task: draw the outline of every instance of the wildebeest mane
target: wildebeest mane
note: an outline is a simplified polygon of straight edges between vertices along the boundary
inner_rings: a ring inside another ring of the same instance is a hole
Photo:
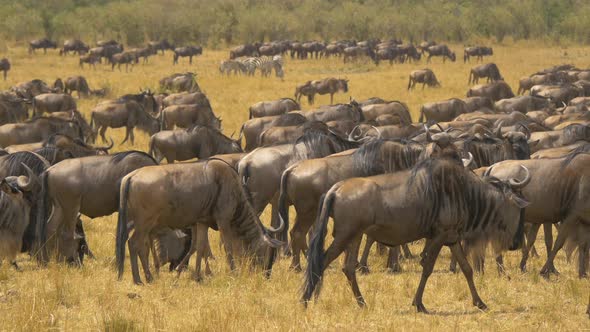
[[[300,125],[308,121],[306,117],[299,113],[294,113],[290,112],[281,115],[276,119],[272,122],[271,126],[281,127],[286,126]]]
[[[488,166],[500,161],[505,160],[504,142],[499,139],[491,137],[478,138],[474,136],[471,136],[463,141],[463,148],[465,153],[470,152],[473,156],[475,164],[479,167]]]
[[[563,129],[563,136],[565,141],[573,143],[579,140],[585,140],[590,139],[590,126],[583,124],[574,123],[569,125]]]
[[[375,139],[363,145],[352,154],[353,168],[356,175],[364,177],[394,172],[410,168],[417,162],[420,155],[425,149],[421,144],[411,141],[404,140],[380,139]]]
[[[576,148],[572,151],[567,154],[564,159],[561,165],[562,169],[568,166],[578,155],[583,154],[589,154],[590,152],[590,143],[584,143],[584,144]]]
[[[321,158],[332,154],[359,147],[361,143],[354,141],[349,141],[331,132],[326,133],[320,130],[308,130],[300,137],[299,137],[293,145],[293,148],[298,160]],[[303,145],[303,149],[299,148]]]

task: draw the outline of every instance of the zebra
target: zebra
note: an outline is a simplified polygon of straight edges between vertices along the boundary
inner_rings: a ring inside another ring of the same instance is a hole
[[[223,60],[220,65],[219,70],[222,75],[227,73],[228,77],[232,72],[236,75],[240,73],[246,73],[246,67],[241,61],[235,60]]]
[[[279,54],[274,56],[250,57],[237,60],[243,64],[246,69],[246,74],[252,77],[255,73],[256,69],[260,70],[262,77],[268,77],[271,73],[274,68],[276,76],[282,79],[284,77],[283,64],[283,58]]]

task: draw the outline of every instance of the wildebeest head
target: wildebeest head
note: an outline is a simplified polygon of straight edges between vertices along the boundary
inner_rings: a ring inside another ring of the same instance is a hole
[[[348,80],[346,79],[343,79],[339,80],[339,88],[345,93],[349,92],[348,91]]]
[[[0,189],[14,200],[25,201],[29,206],[33,203],[31,195],[28,195],[29,192],[39,189],[39,180],[37,176],[28,166],[23,163],[22,165],[25,169],[27,173],[27,176],[22,175],[20,176],[9,176],[2,180],[0,185]]]

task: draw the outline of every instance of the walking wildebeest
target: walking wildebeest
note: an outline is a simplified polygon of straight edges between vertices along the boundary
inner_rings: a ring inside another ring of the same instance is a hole
[[[470,57],[472,56],[476,57],[477,62],[478,61],[482,61],[483,63],[483,57],[485,56],[489,56],[493,55],[493,50],[491,47],[479,46],[474,46],[470,47],[465,47],[464,52],[464,63],[465,63],[469,61],[470,63]]]
[[[0,71],[4,72],[3,73],[3,77],[4,81],[6,81],[8,72],[11,68],[11,65],[8,59],[7,58],[3,58],[1,59],[0,60]]]
[[[137,57],[135,53],[133,52],[128,51],[124,51],[124,52],[113,54],[110,58],[110,62],[112,66],[112,70],[113,72],[116,65],[120,72],[121,68],[121,64],[125,64],[126,73],[127,71],[128,73],[129,65],[131,65],[131,71],[133,68],[133,66],[136,62]]]
[[[133,279],[136,284],[142,284],[138,263],[139,256],[147,282],[151,282],[153,278],[149,269],[148,258],[150,249],[149,244],[155,232],[163,228],[182,229],[202,223],[212,228],[220,230],[230,269],[234,269],[234,254],[254,255],[254,262],[262,265],[269,277],[274,262],[276,249],[283,243],[271,238],[271,234],[282,231],[281,227],[275,230],[266,228],[257,217],[248,201],[247,196],[240,184],[239,176],[232,167],[223,161],[215,159],[197,163],[177,164],[143,168],[130,174],[123,179],[120,189],[120,197],[119,218],[117,226],[116,253],[119,280],[124,272],[125,248],[129,231],[127,226],[131,221],[135,230],[129,241],[129,250]],[[200,263],[205,250],[197,247],[197,263],[196,278],[200,279]],[[190,178],[190,181],[177,181]]]
[[[427,53],[428,53],[427,62],[428,63],[430,62],[432,57],[435,56],[442,56],[443,60],[443,64],[445,62],[448,57],[452,62],[456,62],[456,57],[455,53],[450,50],[447,45],[442,44],[440,45],[433,45],[428,47],[423,50]]]
[[[65,160],[47,169],[41,176],[42,189],[41,193],[42,201],[38,221],[43,225],[40,236],[42,244],[48,241],[49,250],[55,248],[54,244],[57,244],[58,255],[66,260],[78,262],[75,253],[78,237],[75,232],[76,221],[78,213],[94,218],[109,215],[118,210],[119,202],[119,187],[124,176],[141,167],[157,165],[152,157],[143,152],[135,151],[128,151],[106,156],[94,156]],[[47,216],[47,211],[51,211],[51,215]],[[44,259],[49,258],[44,252]]]
[[[262,117],[267,116],[272,116],[281,115],[288,112],[295,110],[301,110],[300,105],[294,100],[290,98],[282,98],[278,100],[268,101],[262,101],[250,106],[249,111],[249,119]]]
[[[45,54],[47,53],[47,49],[49,48],[56,49],[57,47],[57,43],[48,39],[49,38],[44,38],[35,40],[29,42],[29,54],[30,54],[34,53],[36,49],[43,49]]]
[[[434,73],[431,69],[424,69],[420,70],[415,70],[410,73],[409,77],[408,90],[410,90],[415,87],[416,83],[423,83],[422,91],[424,88],[427,84],[430,87],[440,87],[441,85],[437,79]]]
[[[498,67],[493,63],[489,63],[473,67],[470,71],[468,84],[477,84],[480,78],[486,77],[486,82],[504,80],[500,73]]]
[[[64,41],[63,47],[58,54],[63,55],[67,55],[71,50],[75,54],[82,55],[88,52],[90,48],[89,47],[89,46],[80,40],[76,39],[72,39]]]
[[[149,152],[159,164],[165,158],[169,164],[173,163],[177,160],[182,161],[195,158],[204,159],[217,154],[225,154],[242,152],[241,143],[241,138],[238,140],[234,140],[224,135],[217,129],[199,125],[194,126],[194,127],[182,130],[167,130],[158,132],[150,137],[149,146]]]
[[[106,142],[105,134],[108,127],[115,128],[126,127],[126,132],[125,137],[121,144],[125,143],[129,138],[132,145],[134,144],[134,128],[136,127],[150,135],[154,134],[160,130],[160,124],[159,120],[155,118],[139,103],[135,101],[117,101],[115,102],[101,104],[94,108],[91,114],[91,120],[90,125],[96,132],[100,133],[103,142]]]
[[[354,178],[340,182],[333,186],[321,200],[321,208],[307,255],[308,261],[302,300],[307,304],[314,292],[319,295],[323,272],[342,252],[347,251],[343,270],[351,286],[357,303],[362,307],[366,304],[356,281],[357,256],[363,233],[386,245],[399,245],[426,238],[424,249],[421,255],[422,275],[413,303],[419,312],[428,313],[422,301],[424,289],[443,245],[450,246],[453,254],[457,259],[469,286],[473,304],[484,311],[487,307],[477,293],[473,279],[473,271],[466,258],[460,242],[465,237],[475,233],[491,234],[499,247],[515,250],[523,244],[523,219],[522,208],[528,203],[515,192],[527,185],[531,177],[527,174],[522,182],[515,179],[505,182],[492,178],[481,179],[455,160],[448,158],[426,160],[416,165],[412,170],[366,178]],[[324,251],[324,244],[327,233],[327,225],[330,215],[334,221],[334,240],[328,249]]]
[[[477,96],[482,97],[486,97],[490,99],[495,102],[501,99],[511,98],[515,96],[511,88],[506,82],[502,81],[498,81],[483,85],[477,85],[469,89],[466,96],[469,97],[475,97]]]
[[[193,56],[200,55],[202,54],[202,47],[200,46],[185,46],[187,47],[182,47],[176,48],[172,51],[174,52],[173,59],[173,64],[177,64],[178,62],[179,57],[189,57],[189,64],[192,64],[192,60]]]
[[[167,107],[162,110],[160,115],[161,125],[161,129],[171,130],[175,127],[185,128],[189,128],[195,125],[202,125],[211,127],[220,130],[221,128],[221,119],[215,116],[215,115],[209,106],[201,106],[193,104],[187,105],[172,105]]]
[[[174,46],[170,44],[167,39],[164,39],[160,41],[149,41],[148,44],[151,48],[157,52],[161,51],[163,55],[165,50],[174,50]]]
[[[302,85],[296,87],[295,97],[298,103],[302,95],[307,96],[309,105],[313,105],[314,101],[315,94],[323,95],[330,94],[330,104],[333,104],[333,95],[339,91],[346,93],[348,92],[348,80],[345,79],[328,78],[320,80],[309,81]]]
[[[64,112],[77,110],[77,106],[75,101],[71,95],[64,93],[48,93],[46,94],[41,94],[34,97],[32,101],[33,111],[33,116],[40,116],[44,113]]]
[[[55,134],[64,134],[76,138],[83,139],[82,131],[80,127],[76,122],[57,118],[48,118],[40,117],[22,123],[8,124],[0,126],[0,147],[6,147],[12,145],[30,143],[40,142]]]

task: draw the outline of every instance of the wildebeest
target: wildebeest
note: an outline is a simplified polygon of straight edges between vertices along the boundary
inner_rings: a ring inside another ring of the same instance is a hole
[[[540,132],[536,132],[532,133],[528,143],[531,145],[531,152],[536,152],[543,149],[558,147],[572,144],[580,140],[590,141],[590,126],[582,124],[571,124],[564,128],[559,130]]]
[[[187,47],[182,47],[176,48],[172,51],[174,52],[173,59],[173,64],[177,64],[178,62],[179,57],[189,57],[189,64],[192,64],[192,60],[193,56],[200,55],[202,54],[202,47],[200,46],[185,46]]]
[[[364,121],[368,122],[373,121],[380,125],[410,125],[412,121],[411,115],[408,107],[405,103],[398,101],[389,101],[384,103],[368,105],[361,108],[362,110]]]
[[[119,44],[110,44],[102,46],[101,46],[89,49],[89,55],[92,55],[99,58],[100,59],[105,58],[109,62],[112,57],[112,56],[116,54],[121,53],[125,50],[124,49],[123,45]]]
[[[47,118],[41,117],[21,123],[11,124],[7,124],[0,126],[0,147],[6,147],[11,145],[40,142],[57,133],[67,135],[76,138],[83,139],[81,127],[76,122],[55,118]]]
[[[515,179],[505,182],[492,178],[481,179],[452,159],[428,159],[415,166],[412,170],[366,178],[356,178],[337,183],[328,192],[321,201],[321,208],[307,255],[308,261],[302,300],[307,304],[314,292],[319,295],[323,272],[342,252],[346,250],[346,258],[343,270],[351,286],[357,303],[363,307],[366,303],[359,289],[356,279],[357,256],[363,233],[386,245],[399,245],[425,238],[426,242],[421,257],[422,275],[413,303],[419,312],[427,312],[422,300],[424,289],[443,245],[450,246],[453,254],[457,259],[468,283],[474,305],[483,310],[487,308],[477,293],[473,279],[473,272],[462,249],[460,240],[473,234],[486,234],[493,238],[501,248],[517,249],[522,245],[523,231],[522,208],[528,203],[515,192],[527,185],[531,177],[527,174],[522,182]],[[330,215],[334,221],[334,240],[328,249],[324,251],[324,244],[327,233],[327,225]]]
[[[161,50],[163,55],[165,50],[174,50],[174,46],[169,43],[167,39],[162,39],[164,40],[156,41],[149,41],[147,45],[157,52]]]
[[[125,52],[117,53],[112,55],[109,60],[111,64],[113,72],[116,65],[120,72],[121,68],[121,64],[125,64],[125,68],[127,73],[130,65],[132,71],[133,67],[133,66],[136,62],[137,57],[135,53],[130,51],[123,51]]]
[[[14,92],[16,95],[26,100],[30,100],[36,96],[40,94],[46,93],[50,93],[54,92],[52,88],[47,84],[43,81],[39,79],[33,79],[33,80],[16,84],[16,85],[11,87],[10,91]]]
[[[190,104],[188,105],[172,105],[165,108],[160,112],[161,120],[161,128],[169,130],[173,129],[174,127],[189,128],[195,125],[200,125],[209,126],[216,129],[221,129],[221,119],[215,116],[215,115],[209,106],[201,106],[194,104]]]
[[[549,99],[555,106],[567,105],[569,101],[577,97],[584,96],[584,89],[578,86],[572,84],[563,85],[554,87],[541,87],[539,91],[535,91],[535,87],[531,88],[531,95],[543,97]]]
[[[117,226],[116,254],[119,279],[123,276],[125,254],[125,247],[128,237],[128,222],[132,223],[135,231],[129,240],[130,257],[133,279],[136,284],[141,284],[138,262],[138,255],[148,283],[153,280],[148,263],[149,243],[155,231],[162,228],[183,229],[202,223],[212,228],[220,230],[229,264],[233,271],[234,267],[233,258],[235,254],[253,255],[255,263],[261,264],[269,276],[274,261],[276,248],[282,243],[271,238],[272,232],[281,231],[281,228],[275,230],[264,227],[248,202],[247,196],[241,186],[238,175],[231,166],[220,160],[210,160],[198,163],[165,165],[143,168],[126,176],[121,184],[120,195],[119,220]],[[200,266],[203,250],[197,250],[197,281],[200,277]],[[190,181],[177,181],[190,178]],[[186,194],[178,195],[179,191]]]
[[[195,158],[204,159],[217,154],[225,154],[242,152],[241,144],[240,140],[234,140],[222,134],[218,129],[197,125],[184,130],[169,130],[161,131],[151,136],[149,143],[149,152],[159,164],[164,157],[169,164],[177,160],[182,161]]]
[[[272,116],[279,115],[295,110],[301,110],[300,105],[294,100],[290,98],[280,98],[282,99],[271,101],[262,101],[250,106],[249,111],[249,119],[261,117],[266,116]]]
[[[6,82],[8,70],[9,72],[11,68],[11,65],[8,59],[7,58],[4,58],[0,59],[0,71],[4,72],[3,73],[3,78]]]
[[[49,38],[44,38],[35,40],[29,42],[29,54],[34,53],[36,49],[43,49],[45,54],[47,53],[47,49],[49,48],[56,49],[57,47],[57,43],[48,39]]]
[[[551,106],[550,102],[545,98],[534,96],[518,96],[497,101],[494,105],[494,109],[498,112],[502,112],[507,113],[511,112],[516,111],[523,113],[527,113],[531,111],[543,110],[545,109],[550,110]]]
[[[46,242],[50,249],[55,248],[53,244],[57,244],[58,256],[69,261],[77,262],[75,251],[77,247],[77,236],[75,232],[75,226],[78,213],[94,218],[109,215],[116,211],[119,205],[119,188],[123,177],[138,168],[156,165],[155,159],[143,152],[135,151],[127,151],[108,156],[94,156],[65,160],[47,169],[41,176],[42,189],[41,194],[42,200],[40,213],[38,215],[38,223],[43,225],[40,237],[42,243]],[[52,211],[48,217],[46,211]],[[44,253],[44,259],[48,258]]]
[[[148,62],[149,57],[156,54],[158,52],[149,46],[146,47],[140,48],[133,48],[128,50],[127,52],[132,53],[135,57],[135,64],[139,64],[139,59],[142,58],[143,60],[143,64],[147,64]]]
[[[243,135],[246,141],[245,150],[249,152],[259,146],[259,137],[267,128],[282,126],[293,126],[301,124],[309,120],[303,115],[299,113],[294,112],[292,113],[286,113],[280,116],[269,116],[250,119],[243,124],[240,130],[240,135]]]
[[[470,47],[465,47],[464,52],[464,63],[470,61],[470,57],[472,56],[476,57],[477,62],[478,61],[483,61],[483,57],[485,56],[489,56],[493,55],[493,48],[489,47],[481,46],[472,46]]]
[[[467,97],[469,98],[464,98],[463,100],[466,104],[467,110],[468,112],[472,112],[480,109],[487,108],[491,110],[493,109],[494,105],[493,101],[490,99],[486,97]]]
[[[326,94],[330,94],[330,104],[333,104],[333,95],[339,91],[346,93],[348,92],[348,80],[344,79],[328,78],[321,80],[309,81],[302,85],[296,87],[295,96],[298,103],[302,95],[308,96],[308,102],[310,105],[314,103],[315,94],[319,94],[322,95]]]
[[[44,113],[65,112],[70,111],[77,110],[77,106],[75,101],[71,95],[64,93],[48,93],[46,94],[41,94],[34,97],[32,102],[33,106],[33,112],[34,116],[40,116]]]
[[[100,57],[97,56],[97,55],[90,53],[89,54],[81,55],[79,59],[79,62],[80,68],[83,68],[84,63],[85,63],[92,66],[95,70],[96,68],[96,63],[100,63]]]
[[[367,57],[371,59],[377,66],[379,62],[379,58],[372,48],[368,47],[356,46],[352,46],[350,47],[346,47],[343,51],[343,62],[346,63],[352,60],[360,59],[358,58],[363,57]]]
[[[452,98],[444,101],[427,103],[422,105],[420,111],[420,115],[419,122],[444,122],[451,121],[461,114],[468,113],[466,103],[462,100],[456,98]]]
[[[64,41],[63,48],[59,51],[60,55],[65,55],[69,54],[72,50],[74,54],[78,52],[78,55],[82,55],[88,52],[90,48],[89,47],[89,46],[80,40],[76,39],[72,39]]]
[[[30,213],[33,203],[27,195],[31,191],[39,187],[38,177],[26,166],[28,176],[10,176],[3,179],[0,183],[0,261],[6,258],[15,269],[20,270],[16,261],[16,257],[23,246],[23,238],[30,221]]]
[[[153,117],[141,104],[135,101],[121,101],[101,104],[94,108],[91,114],[91,119],[90,126],[99,133],[104,142],[106,142],[105,134],[108,127],[115,128],[126,127],[126,133],[125,137],[121,144],[130,139],[131,144],[134,144],[134,128],[136,127],[150,135],[154,134],[160,130],[160,123],[158,119]]]
[[[502,81],[498,81],[487,84],[481,85],[477,85],[469,89],[466,95],[468,97],[475,97],[477,96],[482,97],[486,97],[490,99],[495,102],[501,99],[511,98],[515,96],[511,88],[506,82]]]
[[[415,70],[410,73],[409,77],[408,90],[410,90],[415,87],[416,83],[422,83],[423,85],[422,90],[427,85],[430,87],[440,87],[440,83],[437,79],[434,73],[431,69],[424,69],[420,70]]]
[[[445,62],[448,57],[452,62],[456,62],[456,57],[455,53],[450,50],[447,45],[442,44],[440,45],[433,45],[428,47],[423,50],[427,53],[428,53],[427,62],[428,63],[430,62],[432,57],[435,56],[442,56],[443,60],[443,64]]]
[[[171,94],[165,97],[162,101],[162,107],[165,108],[172,105],[188,105],[193,104],[201,106],[211,107],[209,100],[205,94],[201,92],[194,92],[192,93],[183,92]]]
[[[170,90],[176,92],[188,92],[190,93],[202,91],[196,81],[196,74],[189,72],[186,73],[176,73],[166,77],[162,78],[159,82],[160,88],[164,90]]]
[[[245,45],[241,45],[237,46],[230,50],[229,57],[231,59],[235,59],[239,57],[250,56],[259,56],[258,49],[259,45],[253,44],[243,44]]]
[[[538,73],[528,77],[524,77],[519,80],[519,87],[517,93],[520,94],[530,90],[533,86],[537,85],[562,83],[565,82],[565,78],[561,75],[556,73],[546,73],[542,74]]]
[[[28,116],[28,109],[24,99],[20,98],[15,94],[9,92],[7,93],[0,93],[0,125],[8,123],[14,123],[24,121]]]
[[[271,127],[263,131],[259,136],[257,146],[260,147],[272,146],[282,144],[293,143],[308,130],[321,131],[328,133],[331,129],[326,123],[318,121],[308,121],[301,124],[292,126],[281,126]]]
[[[73,91],[77,91],[79,100],[81,96],[88,97],[92,92],[89,87],[88,83],[85,77],[81,76],[73,76],[65,79],[64,84],[64,93],[71,95]]]
[[[91,146],[79,139],[76,139],[64,134],[55,134],[40,142],[7,146],[6,150],[11,153],[22,151],[36,151],[42,148],[50,147],[57,149],[56,153],[61,154],[64,158],[61,159],[84,157],[94,155],[108,154],[108,150],[114,146],[112,139],[110,146]]]
[[[477,84],[480,78],[486,77],[486,82],[494,81],[503,80],[503,79],[497,66],[494,62],[473,67],[470,71],[468,84]]]

